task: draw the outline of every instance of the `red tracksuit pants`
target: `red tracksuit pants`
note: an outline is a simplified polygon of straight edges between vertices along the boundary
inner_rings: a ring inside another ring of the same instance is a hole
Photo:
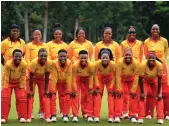
[[[81,103],[81,110],[83,115],[86,114],[88,115],[86,116],[93,116],[93,96],[92,94],[88,94],[89,86],[89,77],[78,77],[77,75],[76,79],[77,89],[77,94],[75,98],[72,98],[72,108],[73,116],[78,116],[79,114],[79,105],[80,107],[79,103]]]
[[[95,118],[99,118],[100,117],[100,113],[102,101],[103,92],[104,90],[104,86],[106,86],[107,92],[110,91],[110,85],[112,80],[112,76],[110,75],[104,76],[100,76],[99,74],[99,84],[101,93],[99,93],[95,96],[94,97],[94,116]],[[114,118],[114,96],[111,95],[113,94],[108,94],[108,117],[110,118]]]
[[[45,82],[43,78],[39,79],[33,79],[33,91],[35,94],[35,87],[37,83],[39,95],[40,108],[39,111],[40,112],[44,113],[45,117],[45,118],[49,118],[50,116],[50,108],[49,110],[50,106],[50,101],[49,97],[45,96],[44,93]],[[33,106],[34,98],[28,98],[28,118],[32,118],[31,117]],[[30,89],[29,87],[29,83],[27,83],[27,87],[28,93]]]
[[[163,63],[163,69],[162,84],[162,93],[164,105],[164,115],[166,116],[168,115],[169,117],[169,106],[168,108],[169,104],[169,91],[168,76],[167,67],[165,63]],[[155,104],[152,104],[153,102],[152,103],[153,99],[153,95],[151,91],[147,91],[150,93],[147,94],[147,98],[146,111],[146,115],[151,115],[153,118],[154,112]]]
[[[136,115],[138,111],[138,97],[139,95],[137,90],[136,95],[136,97],[134,98],[131,97],[130,94],[131,89],[133,85],[133,79],[131,79],[129,78],[127,82],[127,80],[123,81],[125,80],[121,80],[121,82],[123,89],[123,93],[125,93],[125,94],[121,96],[123,97],[118,98],[117,96],[115,99],[115,117],[119,117],[121,116],[124,109],[124,104],[127,102],[129,102],[129,116],[134,117],[136,117]],[[128,109],[127,107],[126,110]]]
[[[152,104],[154,104],[152,105],[156,104],[157,118],[158,119],[162,119],[164,118],[163,109],[163,100],[159,100],[159,101],[156,99],[158,86],[157,83],[150,83],[144,82],[144,91],[146,96],[147,96],[148,88],[148,87],[152,90],[153,96]],[[147,99],[143,99],[145,100],[140,100],[139,103],[139,109],[138,118],[142,119],[145,118],[145,111],[146,103]]]
[[[10,84],[9,83],[8,88],[5,88],[1,90],[1,118],[5,118],[3,119],[8,120],[8,116],[10,111],[11,104],[11,100],[12,90],[14,89],[15,92],[16,102],[18,106],[17,109],[18,107],[18,118],[21,119],[19,118],[23,118],[27,119],[27,91],[24,89],[19,88],[18,84]]]
[[[58,91],[59,98],[60,110],[63,114],[64,115],[69,115],[69,113],[71,105],[71,101],[70,94],[67,93],[67,86],[66,82],[62,82],[64,83],[57,83],[56,91]],[[56,93],[52,94],[52,96],[50,100],[51,115],[55,116],[56,114]]]

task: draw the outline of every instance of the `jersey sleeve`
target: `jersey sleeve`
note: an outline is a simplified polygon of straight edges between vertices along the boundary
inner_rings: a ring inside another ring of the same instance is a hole
[[[91,63],[90,70],[89,83],[89,89],[93,89],[93,82],[94,70],[94,65],[92,64]]]
[[[72,41],[69,45],[68,50],[68,57],[72,62],[73,50],[73,45],[74,45]]]
[[[122,68],[120,67],[122,67],[120,61],[118,61],[116,67],[116,85],[117,91],[122,92],[121,78],[121,72]]]
[[[23,54],[25,54],[26,50],[26,44],[24,40],[21,40],[22,45],[23,49]]]
[[[26,45],[26,46],[25,59],[27,63],[28,67],[30,64],[30,52],[29,45]]]
[[[164,44],[164,51],[165,59],[167,59],[168,51],[168,43],[167,39],[165,39]]]
[[[97,61],[94,66],[94,84],[96,88],[100,88],[98,77],[98,66]]]
[[[6,45],[5,40],[1,42],[1,54],[5,55],[4,54],[6,49]]]
[[[93,46],[91,42],[89,42],[89,57],[90,61],[91,61],[93,54]]]
[[[50,74],[49,81],[49,85],[50,83],[51,87],[50,91],[53,92],[57,92],[55,91],[56,87],[58,78],[58,72],[55,66],[55,63],[52,63],[52,70]]]
[[[27,69],[26,64],[24,64],[24,65],[21,72],[21,77],[19,81],[20,81],[20,88],[22,88],[26,89],[26,67]]]
[[[67,86],[68,88],[67,89],[70,93],[71,89],[72,77],[72,65],[71,62],[67,70],[66,75],[66,80]]]
[[[141,64],[142,61],[143,55],[143,48],[144,48],[142,43],[141,42],[140,49],[140,60],[139,58]]]
[[[98,56],[99,52],[100,51],[98,46],[100,46],[96,44],[94,52],[95,54],[95,60],[96,62],[98,60]]]
[[[110,88],[111,89],[113,89],[115,84],[116,79],[115,81],[116,71],[115,64],[111,64],[111,68],[113,72],[113,77],[111,81]]]
[[[76,77],[77,71],[77,64],[73,64],[72,73],[72,90],[77,91]]]
[[[118,45],[115,50],[115,59],[116,57],[115,62],[119,61],[118,60],[119,58],[120,60],[121,56],[120,46]]]
[[[132,92],[136,92],[138,85],[139,71],[139,65],[138,61],[135,65],[134,72],[135,77],[134,78],[133,85],[131,91]]]
[[[148,49],[146,40],[145,39],[144,46],[144,53],[145,57],[146,57],[148,53]]]
[[[4,72],[4,77],[3,86],[4,88],[8,88],[9,81],[10,73],[10,65],[8,63],[5,67]]]

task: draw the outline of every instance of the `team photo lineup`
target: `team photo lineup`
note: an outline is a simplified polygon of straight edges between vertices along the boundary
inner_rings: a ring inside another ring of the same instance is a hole
[[[42,34],[39,29],[35,29],[32,34],[32,41],[26,44],[24,40],[20,38],[20,27],[16,24],[11,24],[9,33],[10,35],[1,42],[1,64],[3,64],[1,94],[1,124],[9,123],[10,119],[8,119],[11,107],[11,99],[13,90],[14,90],[16,102],[15,106],[17,115],[16,119],[18,119],[20,123],[32,123],[34,118],[33,112],[34,110],[34,104],[35,87],[37,86],[39,101],[39,118],[43,120],[47,123],[57,122],[57,110],[61,114],[63,122],[79,122],[79,116],[82,116],[84,120],[90,123],[99,123],[101,117],[102,98],[104,94],[104,88],[106,88],[108,109],[107,122],[110,123],[123,123],[123,119],[128,119],[132,123],[136,123],[143,124],[145,119],[155,118],[157,124],[162,124],[169,119],[169,92],[168,75],[166,62],[168,54],[168,40],[160,35],[160,26],[157,24],[153,24],[150,28],[151,36],[143,42],[136,38],[136,30],[134,26],[129,26],[127,33],[126,39],[119,44],[112,39],[113,29],[110,27],[104,27],[102,31],[102,40],[93,45],[93,43],[86,38],[86,30],[82,26],[77,29],[75,34],[76,38],[68,44],[62,40],[63,30],[58,22],[53,25],[53,39],[48,42],[42,42]],[[55,108],[59,105],[59,110]]]

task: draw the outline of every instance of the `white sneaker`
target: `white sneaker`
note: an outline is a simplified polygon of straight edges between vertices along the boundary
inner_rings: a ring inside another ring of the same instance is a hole
[[[69,118],[66,116],[63,117],[63,122],[69,122]]]
[[[169,120],[169,116],[168,115],[164,118],[167,120]]]
[[[63,113],[61,112],[59,116],[60,117],[62,118],[63,117]]]
[[[124,112],[126,113],[123,113],[122,118],[124,119],[128,119],[129,117],[128,113]]]
[[[158,124],[163,124],[164,122],[164,120],[162,119],[158,119]]]
[[[31,119],[34,119],[34,116],[32,112]]]
[[[120,123],[121,121],[119,117],[115,117],[114,122],[116,123]]]
[[[52,122],[50,118],[48,118],[44,120],[48,123],[51,123]]]
[[[39,113],[39,117],[40,119],[44,119],[44,113]]]
[[[31,119],[27,119],[26,122],[29,123],[31,122]]]
[[[87,120],[89,122],[93,122],[93,118],[92,117],[88,117]]]
[[[6,120],[5,119],[1,119],[1,124],[5,124],[6,122]]]
[[[108,121],[109,123],[113,123],[114,118],[113,120],[113,118],[109,118]]]
[[[84,113],[83,118],[87,118],[88,117],[86,113],[85,115]]]
[[[134,117],[132,117],[131,120],[132,123],[137,123],[137,119]]]
[[[51,119],[52,122],[56,122],[57,121],[56,116],[52,116]]]
[[[94,122],[97,123],[99,123],[99,118],[94,118]]]
[[[74,116],[72,120],[72,122],[78,122],[78,117]]]
[[[137,121],[139,124],[143,124],[144,120],[142,119],[138,119],[138,121]]]
[[[150,115],[148,115],[144,118],[148,119],[152,119],[152,116]]]
[[[25,123],[26,121],[24,118],[20,118],[20,123]]]

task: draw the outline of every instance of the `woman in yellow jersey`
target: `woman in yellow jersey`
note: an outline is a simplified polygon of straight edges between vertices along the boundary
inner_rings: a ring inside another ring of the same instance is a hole
[[[44,48],[47,50],[48,53],[48,49],[46,43],[45,44],[42,40],[42,35],[41,31],[36,29],[36,30],[33,31],[33,36],[32,34],[33,39],[32,42],[31,42],[26,45],[26,49],[25,58],[28,66],[27,73],[27,90],[29,90],[29,73],[28,69],[29,71],[30,62],[34,59],[38,57],[38,53],[39,49]],[[40,103],[39,117],[42,118],[43,118],[42,104],[42,100]],[[32,117],[33,118],[34,118],[33,114]]]
[[[158,25],[156,24],[154,24],[151,29],[151,36],[145,40],[144,45],[144,50],[145,56],[149,53],[147,52],[151,52],[151,51],[155,52],[156,56],[162,61],[163,67],[162,85],[162,94],[164,102],[164,111],[165,119],[167,119],[169,120],[169,89],[168,78],[168,74],[167,70],[166,61],[168,53],[168,43],[167,39],[163,38],[165,37],[160,36],[160,29]],[[154,110],[154,106],[153,104],[148,104],[150,106],[148,106],[150,113],[148,113],[149,117],[153,116]],[[151,100],[153,100],[153,99],[148,97],[148,101],[150,101],[152,103]]]
[[[62,39],[63,35],[63,34],[60,24],[56,23],[55,23],[53,27],[53,40],[52,40],[47,43],[49,50],[49,59],[54,60],[57,58],[58,58],[58,51],[61,49],[65,49],[67,52],[68,48],[68,46],[65,42],[64,43]]]
[[[69,58],[73,63],[77,61],[75,60],[78,60],[79,56],[79,52],[82,50],[86,50],[88,52],[89,60],[93,59],[92,58],[93,52],[93,47],[92,43],[88,40],[86,38],[86,32],[84,28],[78,28],[76,32],[76,39],[74,40],[69,44],[68,55]]]
[[[95,60],[97,61],[99,59],[98,56],[99,53],[102,48],[109,48],[111,50],[115,57],[113,58],[115,58],[115,62],[117,62],[117,61],[120,57],[120,51],[119,44],[115,41],[112,39],[112,33],[113,35],[112,28],[110,27],[105,27],[102,32],[102,37],[103,37],[102,41],[98,42],[95,47]]]

